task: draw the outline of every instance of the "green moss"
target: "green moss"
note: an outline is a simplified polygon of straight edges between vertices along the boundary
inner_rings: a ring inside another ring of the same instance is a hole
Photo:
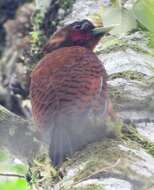
[[[123,138],[124,140],[128,140],[135,141],[137,143],[143,148],[150,154],[153,156],[154,156],[154,143],[153,143],[149,141],[138,133],[135,127],[136,126],[129,125],[128,126],[124,126],[122,131],[123,133]]]
[[[30,32],[31,45],[31,49],[29,55],[30,59],[29,60],[30,64],[27,65],[30,65],[30,70],[32,70],[34,65],[38,63],[38,61],[42,58],[43,54],[42,52],[42,48],[46,42],[47,40],[47,38],[45,34],[44,33],[43,23],[45,18],[44,17],[45,15],[40,11],[42,10],[36,10],[36,11],[32,19],[32,32]],[[69,9],[70,9],[73,4],[74,0],[60,0],[59,3],[60,8],[64,9],[66,12],[67,13]],[[48,28],[50,28],[50,31],[53,27],[54,29],[56,24],[57,25],[59,21],[60,20],[52,20],[48,22]]]
[[[88,162],[85,167],[84,170],[79,171],[74,180],[77,181],[79,181],[89,176],[95,172],[95,171],[99,170],[101,165],[105,165],[105,161],[103,158],[100,164],[100,159],[92,157],[92,158],[89,159]]]
[[[146,149],[147,152],[153,156],[154,156],[154,143],[150,142],[146,140],[142,141],[143,144],[142,145],[144,149]]]
[[[143,73],[135,71],[125,71],[121,72],[110,75],[110,79],[112,80],[118,78],[123,78],[131,80],[145,81],[145,77]]]
[[[77,183],[91,175],[95,174],[94,173],[99,171],[102,170],[110,165],[112,164],[110,163],[114,163],[119,159],[120,151],[117,147],[119,143],[119,140],[107,138],[102,141],[86,146],[88,147],[78,154],[75,155],[74,158],[65,163],[67,167],[70,165],[74,165],[74,167],[80,165],[81,163],[85,163],[85,164],[81,170],[79,170],[73,179],[75,183]],[[88,157],[88,161],[87,159]]]
[[[35,158],[31,164],[30,164],[28,173],[27,174],[27,178],[29,183],[37,189],[41,188],[45,189],[47,188],[42,188],[49,185],[53,181],[56,176],[58,176],[58,172],[51,166],[51,163],[47,154],[41,154],[43,155],[39,155],[39,157]]]
[[[31,71],[35,65],[42,57],[43,56],[42,52],[42,48],[46,41],[47,40],[41,27],[42,27],[43,20],[43,16],[41,12],[38,10],[37,10],[34,15],[32,19],[32,30],[29,34],[30,39],[31,43],[31,47],[29,53],[28,52],[29,56],[28,59],[28,63],[31,63],[29,64],[25,64],[29,66],[29,70]]]
[[[148,40],[148,45],[150,48],[154,48],[154,32],[152,32],[146,31],[145,34],[145,36]]]
[[[60,0],[59,4],[61,5],[59,6],[65,10],[70,9],[72,6],[75,0]]]
[[[103,39],[101,41],[97,49],[96,48],[96,52],[97,54],[108,53],[112,51],[112,50],[116,50],[117,52],[117,45],[119,48],[118,47],[118,51],[120,47],[124,47],[125,46],[122,41],[122,40],[116,38],[112,36],[108,37],[106,37]]]
[[[149,49],[141,45],[141,42],[137,41],[135,43],[135,41],[124,38],[118,39],[119,38],[112,36],[108,36],[110,37],[104,37],[97,49],[97,51],[96,49],[97,54],[108,53],[116,51],[120,51],[120,50],[124,51],[128,49],[129,48],[137,52],[138,52],[151,56],[153,58],[154,58],[154,54],[152,49]],[[146,42],[145,43],[146,45]]]
[[[129,103],[130,102],[131,104],[131,99],[130,101],[128,97],[129,95],[126,91],[124,95],[124,93],[120,88],[114,87],[110,87],[109,92],[110,99],[112,100],[113,105],[113,109],[119,111],[117,110],[121,110],[121,105],[122,101],[124,104],[125,102]]]
[[[9,158],[9,154],[6,150],[2,149],[0,151],[0,161],[1,163],[7,161]]]
[[[72,188],[68,190],[103,190],[104,189],[105,190],[102,185],[88,185],[84,187],[82,187]]]
[[[123,123],[119,120],[115,121],[114,119],[114,121],[110,118],[108,118],[106,122],[107,137],[114,138],[112,139],[116,138],[114,139],[120,139],[121,137],[121,133],[123,125]]]

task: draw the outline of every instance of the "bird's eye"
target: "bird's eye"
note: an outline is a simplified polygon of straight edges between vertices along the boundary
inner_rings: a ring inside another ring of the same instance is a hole
[[[78,30],[81,29],[81,24],[79,23],[74,23],[72,27],[74,30]]]
[[[84,20],[83,22],[82,20],[81,30],[85,30],[86,31],[90,30],[94,28],[94,26],[90,21],[86,20]]]
[[[90,21],[85,19],[86,20],[83,20],[79,22],[78,21],[71,24],[72,29],[78,31],[87,31],[85,32],[89,31],[94,28],[94,26]]]

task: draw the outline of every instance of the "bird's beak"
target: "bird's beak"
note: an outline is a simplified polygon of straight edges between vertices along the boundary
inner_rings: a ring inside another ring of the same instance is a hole
[[[115,26],[109,26],[107,27],[101,27],[95,28],[92,30],[92,34],[95,36],[102,36],[110,32]]]

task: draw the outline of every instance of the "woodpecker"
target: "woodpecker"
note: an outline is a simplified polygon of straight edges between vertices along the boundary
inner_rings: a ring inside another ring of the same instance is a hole
[[[108,114],[110,107],[107,84],[107,74],[102,62],[98,59],[97,55],[93,51],[93,50],[103,35],[107,34],[111,28],[104,28],[106,27],[97,28],[88,20],[81,20],[68,25],[53,34],[43,49],[44,56],[36,66],[32,72],[31,77],[30,93],[32,106],[32,111],[34,120],[39,129],[44,140],[49,143],[49,155],[54,166],[60,166],[65,158],[70,157],[74,152],[79,150],[88,144],[100,140],[104,135],[104,120]]]

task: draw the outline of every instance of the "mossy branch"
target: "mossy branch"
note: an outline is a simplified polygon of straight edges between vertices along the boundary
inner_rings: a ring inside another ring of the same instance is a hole
[[[9,111],[2,106],[0,106],[0,146],[5,148],[12,154],[17,155],[15,156],[25,161],[29,161],[33,159],[33,157],[37,155],[41,147],[42,142],[41,144],[39,140],[38,140],[36,132],[32,130],[32,123],[31,126],[29,122],[14,114]]]

